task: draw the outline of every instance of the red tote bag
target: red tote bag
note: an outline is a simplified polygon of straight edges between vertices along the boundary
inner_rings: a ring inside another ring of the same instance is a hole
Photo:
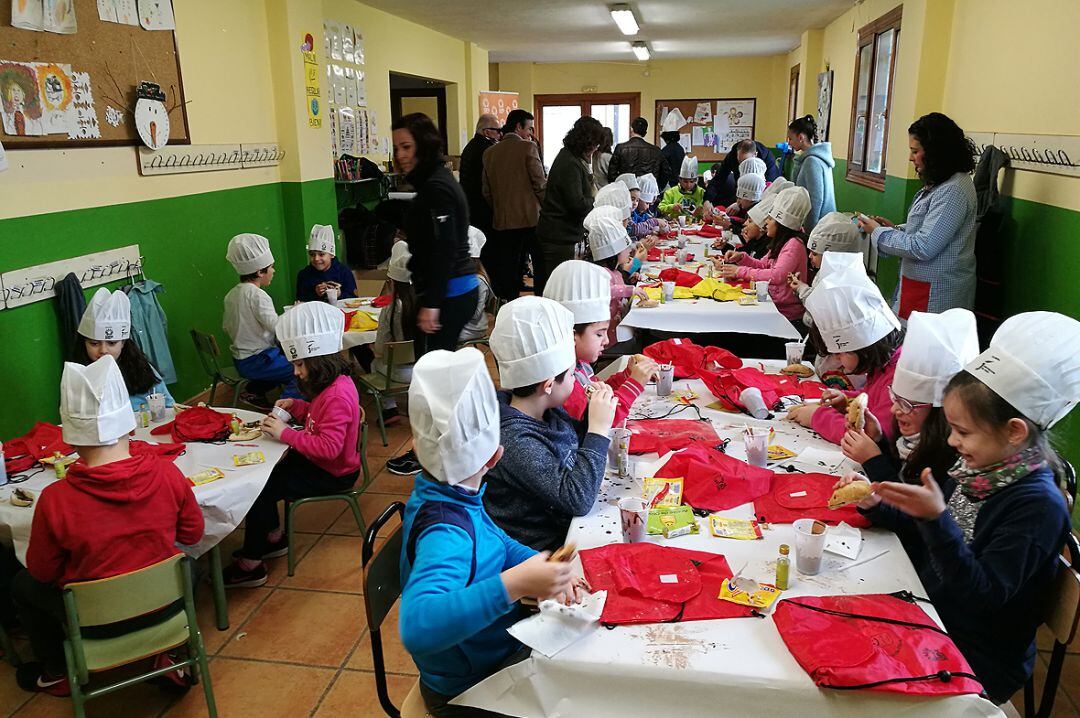
[[[835,510],[828,509],[827,505],[839,476],[815,473],[775,473],[769,492],[754,501],[755,513],[759,520],[770,523],[788,524],[803,518],[816,519],[835,526],[842,521],[859,528],[871,526],[869,520],[857,511],[855,505],[848,505]]]
[[[697,443],[673,455],[667,463],[656,472],[656,476],[671,478],[684,478],[683,493],[683,502],[697,509],[712,511],[725,510],[751,502],[768,492],[773,481],[773,472],[767,469],[755,467],[702,443]]]

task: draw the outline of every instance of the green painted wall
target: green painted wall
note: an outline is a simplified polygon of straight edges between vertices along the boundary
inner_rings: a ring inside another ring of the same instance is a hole
[[[336,208],[332,179],[302,183],[277,183],[150,201],[0,220],[0,272],[136,243],[140,245],[147,276],[164,284],[166,292],[159,297],[169,320],[169,342],[180,380],[169,388],[179,400],[200,393],[207,385],[188,332],[192,327],[214,332],[227,356],[228,342],[221,327],[223,296],[238,279],[224,257],[229,238],[244,231],[267,235],[276,258],[276,277],[269,290],[279,309],[292,300],[296,273],[306,262],[306,240],[312,222],[336,224]],[[4,371],[0,386],[8,409],[0,414],[0,438],[22,434],[36,419],[56,421],[61,358],[58,323],[53,301],[47,300],[0,312],[0,336],[4,336]]]

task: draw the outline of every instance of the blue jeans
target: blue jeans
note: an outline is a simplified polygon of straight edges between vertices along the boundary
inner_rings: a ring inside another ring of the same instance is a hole
[[[249,381],[248,389],[254,393],[261,394],[278,385],[283,386],[281,398],[302,398],[296,383],[292,364],[285,357],[280,349],[274,346],[245,359],[234,359],[234,365],[239,375]]]

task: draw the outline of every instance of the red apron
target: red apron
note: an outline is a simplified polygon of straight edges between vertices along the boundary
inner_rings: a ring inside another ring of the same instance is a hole
[[[626,427],[631,431],[629,454],[657,453],[663,455],[669,451],[681,449],[698,442],[703,442],[709,446],[717,446],[722,442],[710,422],[699,420],[671,419],[628,420]]]
[[[703,280],[702,276],[676,268],[668,268],[663,270],[659,273],[659,277],[662,282],[675,282],[676,286],[692,288]]]
[[[61,427],[45,422],[37,422],[25,435],[3,442],[6,470],[9,475],[23,471],[37,463],[40,459],[52,456],[58,451],[65,456],[73,452],[73,448],[63,442]]]
[[[137,456],[145,454],[152,454],[162,458],[166,458],[173,461],[186,451],[186,445],[182,443],[161,443],[155,444],[132,439],[129,443],[129,451],[132,456]]]
[[[761,522],[788,524],[803,518],[820,520],[833,526],[843,521],[854,527],[870,527],[870,521],[858,511],[853,503],[835,510],[828,509],[827,505],[839,477],[817,473],[775,473],[770,491],[754,500],[755,514]]]
[[[652,344],[643,350],[644,354],[662,364],[673,364],[675,379],[697,377],[702,370],[714,371],[717,366],[727,369],[736,369],[742,366],[742,361],[732,353],[719,347],[701,347],[684,338],[674,338]]]
[[[617,544],[579,551],[585,575],[593,590],[606,590],[608,594],[601,622],[608,625],[655,623],[751,616],[756,614],[748,607],[717,599],[723,581],[731,577],[732,573],[725,558],[718,554],[659,546],[651,543]]]
[[[683,493],[684,503],[698,509],[717,511],[729,509],[752,501],[768,492],[773,479],[773,471],[752,466],[702,443],[697,443],[677,453],[661,468],[656,472],[656,476],[671,478],[684,478]]]
[[[154,435],[171,434],[174,441],[179,443],[194,441],[219,441],[224,440],[230,435],[230,424],[232,416],[204,406],[195,406],[178,413],[173,421],[154,428],[150,433]]]
[[[818,686],[843,690],[863,689],[907,694],[936,696],[981,693],[982,689],[971,668],[952,640],[926,614],[908,593],[787,598],[778,602],[773,618],[781,637],[796,660]]]

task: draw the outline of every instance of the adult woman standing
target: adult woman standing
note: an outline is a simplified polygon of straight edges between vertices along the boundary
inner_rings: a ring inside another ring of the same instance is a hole
[[[811,209],[805,220],[804,229],[809,233],[821,217],[836,210],[833,177],[834,160],[831,153],[831,144],[826,141],[818,141],[816,120],[810,114],[792,121],[788,126],[787,139],[791,147],[799,153],[794,156],[793,180],[797,186],[804,187],[811,197]]]
[[[534,293],[540,296],[552,270],[562,262],[573,258],[575,245],[582,241],[584,235],[583,220],[592,208],[594,195],[591,160],[602,140],[603,126],[594,118],[586,116],[578,119],[564,138],[563,144],[550,169],[546,191],[541,208],[537,234],[542,256],[541,266],[534,266]]]
[[[416,342],[416,356],[438,349],[453,350],[462,329],[473,315],[478,301],[478,281],[469,251],[467,199],[461,187],[444,164],[442,139],[431,119],[419,112],[400,117],[392,126],[395,164],[418,193],[406,211],[403,224],[410,252],[409,269],[419,305],[417,324],[422,333]]]
[[[917,192],[908,211],[906,224],[896,225],[884,218],[860,216],[860,228],[869,234],[879,254],[901,257],[900,280],[893,302],[893,310],[905,321],[912,311],[941,312],[951,308],[973,309],[976,282],[974,249],[977,200],[971,173],[975,167],[974,146],[952,119],[940,113],[930,113],[919,118],[908,128],[910,159],[924,186]]]
[[[613,133],[611,129],[607,127],[603,127],[602,139],[599,147],[594,153],[591,161],[592,169],[592,174],[594,185],[597,190],[608,184],[607,174],[612,156],[614,140]]]

